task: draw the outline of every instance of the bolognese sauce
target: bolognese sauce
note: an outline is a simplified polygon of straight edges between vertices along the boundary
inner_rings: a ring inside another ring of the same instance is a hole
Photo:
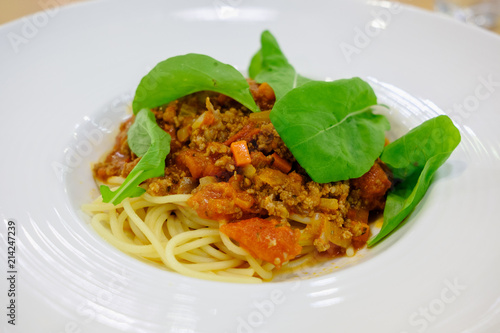
[[[220,230],[255,257],[271,263],[279,268],[283,263],[301,255],[301,248],[306,245],[313,245],[317,253],[331,257],[345,254],[347,248],[357,249],[364,246],[370,236],[369,215],[384,209],[387,190],[391,187],[390,172],[380,160],[376,160],[370,170],[360,178],[323,184],[314,182],[297,162],[276,131],[269,118],[269,112],[275,101],[274,93],[268,83],[258,84],[252,80],[248,80],[255,101],[262,111],[253,113],[227,96],[211,92],[200,92],[184,97],[152,110],[158,124],[171,138],[171,151],[167,157],[164,176],[148,179],[142,185],[152,197],[173,194],[192,194],[187,203],[200,217],[220,221]],[[104,183],[113,176],[126,177],[140,160],[127,145],[127,132],[134,118],[132,117],[121,125],[113,149],[102,162],[96,164],[93,169],[95,177]]]

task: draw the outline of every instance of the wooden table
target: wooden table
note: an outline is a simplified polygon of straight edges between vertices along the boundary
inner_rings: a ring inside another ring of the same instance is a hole
[[[9,0],[7,1],[0,1],[0,25],[2,24],[33,13],[51,8],[56,4],[62,5],[82,1],[89,1],[87,0]],[[419,7],[428,10],[434,10],[434,0],[397,0],[403,3]],[[500,22],[495,29],[496,33],[500,33]]]

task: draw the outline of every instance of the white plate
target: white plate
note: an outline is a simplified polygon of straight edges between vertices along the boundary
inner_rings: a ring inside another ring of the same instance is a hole
[[[15,297],[9,297],[10,282],[0,278],[1,310],[1,332],[314,332],[497,332],[500,328],[500,220],[497,213],[500,184],[500,37],[412,8],[382,2],[332,1],[252,1],[228,0],[179,2],[110,0],[73,5],[63,9],[50,9],[0,27],[0,173],[1,263],[7,278],[7,220],[15,220],[17,229]],[[364,77],[371,82],[382,100],[401,112],[391,115],[395,134],[443,111],[451,116],[461,131],[463,141],[439,172],[426,196],[405,225],[356,264],[316,276],[297,276],[291,281],[248,286],[200,281],[157,269],[122,254],[101,240],[77,214],[78,204],[90,196],[88,162],[101,154],[124,109],[141,77],[159,61],[171,56],[191,52],[205,53],[245,70],[251,56],[258,49],[261,30],[271,29],[294,66],[304,75],[320,78]],[[10,299],[16,302],[16,326],[7,324]]]

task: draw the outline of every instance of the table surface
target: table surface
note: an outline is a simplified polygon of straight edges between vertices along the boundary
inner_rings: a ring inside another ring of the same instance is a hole
[[[49,0],[12,0],[10,1],[0,1],[0,25],[7,22],[20,18],[26,15],[32,14],[45,9],[49,6],[51,9],[54,4],[60,4],[60,5],[84,1],[90,1],[88,0],[57,0],[53,1]],[[435,0],[397,0],[400,2],[419,7],[428,10],[434,10],[434,4]],[[500,22],[494,30],[495,32],[500,33]]]
[[[0,1],[0,24],[2,24],[42,10],[48,6],[52,6],[55,4],[67,4],[87,0],[58,0],[54,1],[44,0],[12,0],[10,1]],[[401,2],[413,5],[430,10],[432,10],[434,6],[434,0],[399,0]]]

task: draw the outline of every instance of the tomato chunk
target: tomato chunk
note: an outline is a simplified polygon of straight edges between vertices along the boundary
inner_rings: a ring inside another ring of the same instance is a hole
[[[275,219],[267,220],[258,217],[226,224],[221,226],[220,230],[225,234],[239,243],[241,247],[247,250],[252,256],[274,264],[279,269],[282,264],[296,257],[301,252],[302,248],[298,243],[300,236],[300,230],[293,229],[286,225],[282,225]]]
[[[241,218],[252,211],[251,209],[255,202],[252,196],[245,192],[237,189],[229,183],[220,182],[208,184],[201,188],[201,190],[193,195],[187,202],[197,213],[200,217],[215,220],[219,220],[228,221]]]
[[[219,176],[223,175],[226,171],[224,167],[215,165],[215,158],[208,156],[203,152],[200,152],[193,149],[186,149],[177,154],[176,161],[179,165],[187,167],[192,177],[198,179],[202,177],[209,176]]]
[[[352,178],[351,183],[355,188],[360,189],[360,197],[364,202],[365,208],[369,210],[378,209],[383,209],[385,205],[385,195],[387,191],[391,186],[391,182],[380,164],[376,162],[369,171],[359,178],[353,179]]]

